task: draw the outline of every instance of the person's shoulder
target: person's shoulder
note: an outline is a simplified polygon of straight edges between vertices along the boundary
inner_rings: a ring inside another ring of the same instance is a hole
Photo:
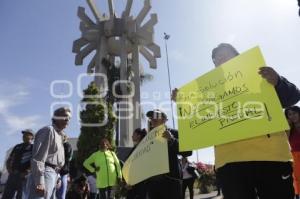
[[[172,133],[178,133],[178,130],[176,129],[170,128],[168,128],[166,129]]]
[[[176,129],[171,128],[167,128],[167,131],[171,132],[173,136],[174,135],[177,139],[178,135],[178,130]]]
[[[46,137],[52,135],[54,132],[53,128],[50,124],[49,126],[45,126],[38,130],[38,131],[35,136],[35,139],[38,139],[40,137]]]
[[[116,157],[117,157],[117,155],[115,151],[111,150],[109,150],[112,155]]]
[[[72,145],[67,141],[68,142],[64,142],[64,145],[68,147],[72,147]]]
[[[94,152],[90,155],[93,156],[104,156],[104,152],[103,152],[99,150],[98,150]]]
[[[114,150],[111,149],[107,151],[111,152],[110,153],[116,154]]]
[[[16,147],[20,147],[24,145],[24,143],[20,143],[16,145],[14,146]]]
[[[72,146],[69,142],[65,142],[64,145],[64,146],[66,149],[67,150],[70,152],[73,150]]]
[[[22,148],[23,144],[24,143],[20,143],[16,145],[15,145],[13,149],[14,150],[18,150]]]
[[[45,126],[38,130],[37,134],[45,133],[49,132],[53,130],[53,127],[50,125],[46,126]]]

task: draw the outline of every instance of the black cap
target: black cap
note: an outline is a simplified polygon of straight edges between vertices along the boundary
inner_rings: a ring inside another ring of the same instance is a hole
[[[26,130],[22,130],[21,132],[23,135],[26,134],[32,134],[30,135],[34,136],[34,131],[31,129],[24,129]]]
[[[167,115],[162,111],[158,109],[153,109],[155,110],[149,111],[147,112],[146,115],[148,118],[161,119],[167,119]]]

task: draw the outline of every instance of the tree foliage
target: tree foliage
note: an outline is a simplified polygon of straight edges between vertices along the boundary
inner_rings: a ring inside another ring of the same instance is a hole
[[[77,145],[78,148],[77,161],[79,168],[82,168],[83,161],[90,156],[90,155],[98,150],[99,143],[100,139],[104,137],[108,139],[114,148],[114,128],[116,119],[112,109],[112,105],[104,99],[99,97],[100,91],[96,86],[94,82],[89,84],[88,88],[84,90],[84,97],[81,102],[83,106],[80,113],[81,127],[80,134]]]

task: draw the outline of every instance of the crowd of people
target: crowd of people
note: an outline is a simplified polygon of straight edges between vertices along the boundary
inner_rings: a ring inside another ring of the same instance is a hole
[[[104,137],[99,140],[99,149],[93,153],[84,161],[83,166],[88,172],[70,181],[69,174],[69,167],[73,152],[64,132],[71,118],[70,108],[62,107],[54,111],[51,125],[42,128],[36,133],[29,129],[23,130],[23,143],[14,147],[6,163],[9,175],[2,199],[18,198],[33,199],[43,198],[48,199],[53,198],[114,199],[114,187],[124,181],[122,175],[120,162],[108,139]],[[282,106],[285,110],[285,115],[291,127],[289,132],[279,132],[265,135],[215,146],[215,169],[217,176],[218,184],[221,188],[224,199],[269,199],[273,198],[290,199],[299,198],[300,186],[300,108],[294,105],[300,100],[300,91],[296,86],[280,75],[272,67],[262,66],[258,72],[262,78],[272,85],[275,89]],[[194,199],[194,181],[198,177],[193,165],[186,158],[192,154],[192,151],[179,152],[178,130],[167,128],[162,135],[167,142],[168,150],[169,172],[164,174],[153,176],[135,185],[126,185],[127,193],[126,199],[184,199],[186,190],[188,187],[190,199]],[[238,51],[230,44],[221,44],[212,51],[212,60],[216,67],[239,55]],[[166,113],[158,109],[153,109],[146,114],[150,122],[149,130],[161,125],[165,125],[168,119]],[[147,130],[138,128],[132,133],[133,147],[131,154],[147,134]],[[176,103],[177,89],[172,91],[172,100]]]

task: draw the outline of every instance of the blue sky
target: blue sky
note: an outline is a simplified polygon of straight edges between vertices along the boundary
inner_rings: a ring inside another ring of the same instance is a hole
[[[212,69],[211,50],[222,42],[230,42],[241,52],[258,45],[260,46],[265,57],[267,64],[274,67],[279,73],[300,87],[299,71],[300,21],[298,14],[297,1],[275,0],[184,0],[152,0],[153,7],[151,12],[157,13],[159,22],[155,27],[155,42],[161,46],[162,58],[158,59],[158,70],[151,70],[145,61],[141,60],[146,72],[154,75],[153,81],[145,83],[141,89],[144,97],[142,100],[155,102],[158,106],[163,101],[168,100],[168,85],[163,33],[166,32],[172,36],[168,41],[169,59],[171,70],[171,82],[173,87],[179,87]],[[88,60],[85,61],[83,66],[74,66],[74,55],[71,51],[72,41],[80,37],[79,20],[77,16],[77,6],[83,6],[89,10],[85,0],[47,0],[43,1],[33,0],[22,1],[12,0],[0,0],[0,23],[1,27],[0,36],[0,59],[1,63],[0,70],[0,163],[2,163],[7,149],[21,141],[21,130],[25,128],[32,128],[36,130],[50,123],[50,108],[53,103],[70,103],[73,108],[77,108],[80,98],[77,92],[77,79],[80,74],[85,73]],[[71,96],[63,99],[53,97],[50,92],[50,84],[56,80],[63,80],[72,84],[72,89],[66,84],[61,84],[54,87],[54,92],[58,94],[71,94]],[[199,160],[210,163],[214,161],[212,148],[199,150]],[[79,126],[75,116],[66,132],[73,138],[79,135]],[[135,0],[131,14],[135,16],[141,8],[143,1]],[[125,5],[125,0],[115,0],[116,10],[120,15]],[[97,1],[97,3],[102,12],[107,12],[107,1]]]

